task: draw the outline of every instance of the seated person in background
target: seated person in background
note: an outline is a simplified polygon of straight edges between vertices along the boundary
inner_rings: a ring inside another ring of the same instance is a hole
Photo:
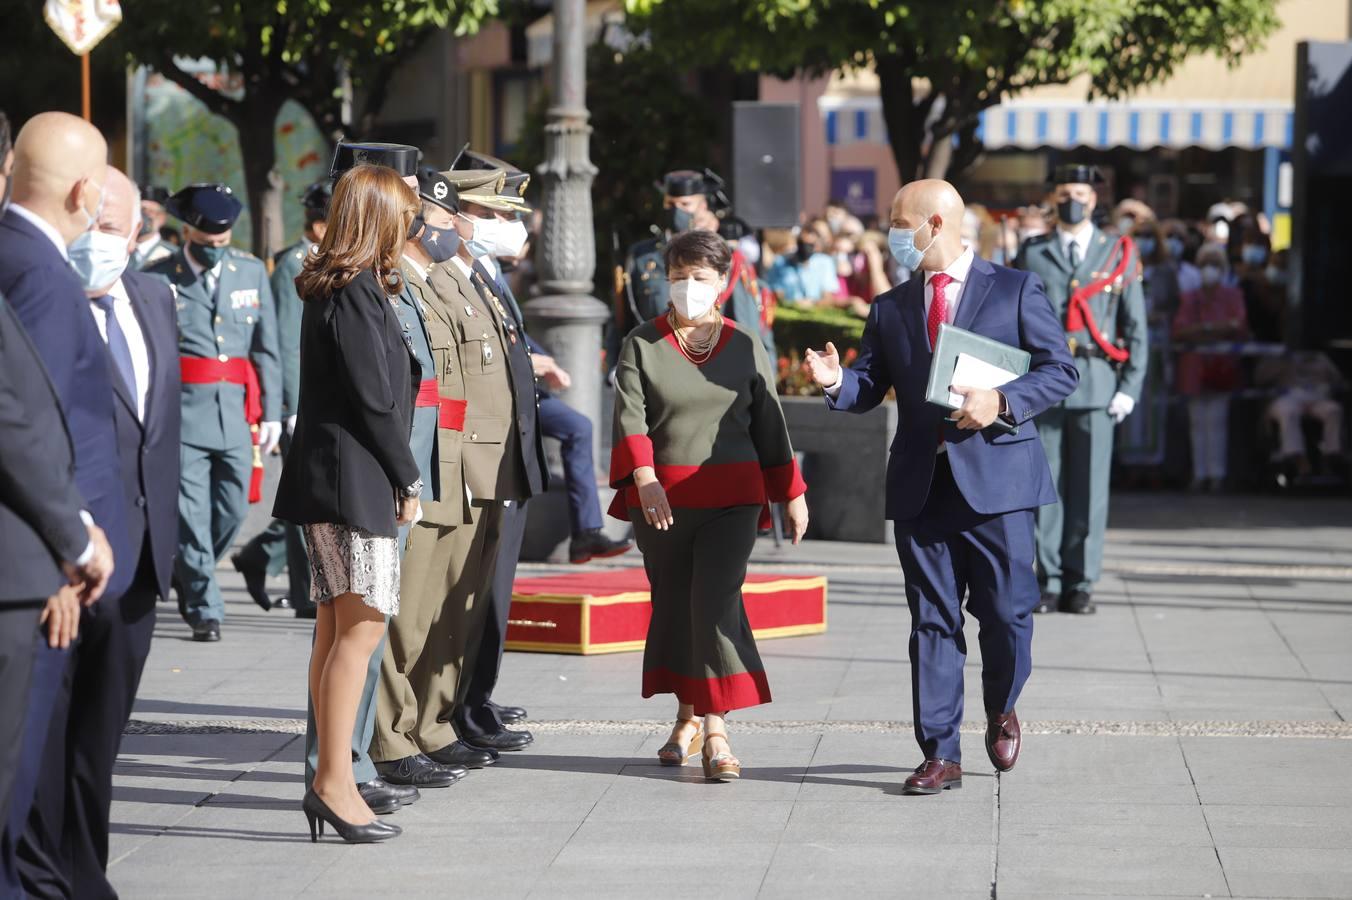
[[[1179,355],[1176,377],[1177,392],[1188,398],[1193,471],[1192,489],[1218,490],[1227,475],[1228,417],[1231,395],[1240,385],[1239,361],[1233,354],[1185,352]],[[1239,289],[1225,283],[1227,265],[1224,248],[1212,245],[1204,248],[1197,256],[1203,284],[1199,290],[1184,294],[1173,323],[1173,340],[1180,344],[1201,344],[1242,340],[1248,332],[1243,297]]]
[[[829,247],[811,226],[804,226],[796,237],[791,232],[775,229],[766,231],[767,250],[776,256],[766,269],[763,281],[784,301],[812,304],[841,305],[844,298],[835,261],[827,252]]]
[[[1255,372],[1255,381],[1259,386],[1274,387],[1280,392],[1268,407],[1266,416],[1278,429],[1279,445],[1274,454],[1274,461],[1294,464],[1299,474],[1309,474],[1310,466],[1301,420],[1308,416],[1319,421],[1322,432],[1319,451],[1324,461],[1346,474],[1347,464],[1342,445],[1343,406],[1333,395],[1348,388],[1347,380],[1328,356],[1323,351],[1303,350],[1265,359]]]

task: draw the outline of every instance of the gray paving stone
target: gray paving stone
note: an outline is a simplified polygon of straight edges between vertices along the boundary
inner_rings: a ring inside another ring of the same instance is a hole
[[[999,892],[1083,896],[1129,893],[1163,896],[1228,896],[1225,878],[1213,848],[1160,846],[1099,847],[1067,843],[1030,843],[1000,854],[998,872]]]
[[[1289,848],[1231,848],[1221,845],[1218,851],[1232,889],[1237,896],[1260,896],[1276,898],[1298,897],[1305,898],[1344,898],[1352,896],[1352,855],[1345,846],[1337,849]]]

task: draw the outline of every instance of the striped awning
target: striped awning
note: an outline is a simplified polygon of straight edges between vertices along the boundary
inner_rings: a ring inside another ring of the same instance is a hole
[[[1045,147],[1067,149],[1082,146],[1097,148],[1127,147],[1136,149],[1200,147],[1210,149],[1228,148],[1257,149],[1269,147],[1288,149],[1292,141],[1294,114],[1292,105],[1269,102],[1242,103],[1133,101],[1129,102],[1043,102],[1013,101],[988,109],[981,114],[978,135],[989,150],[1010,147],[1033,149]],[[820,102],[828,146],[865,142],[887,143],[886,133],[881,114],[881,104],[877,97],[836,98],[824,97]]]

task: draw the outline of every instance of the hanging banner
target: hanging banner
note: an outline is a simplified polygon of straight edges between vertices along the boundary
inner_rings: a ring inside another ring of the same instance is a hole
[[[75,55],[84,55],[88,53],[121,22],[122,14],[118,0],[45,0],[44,17],[46,22]]]

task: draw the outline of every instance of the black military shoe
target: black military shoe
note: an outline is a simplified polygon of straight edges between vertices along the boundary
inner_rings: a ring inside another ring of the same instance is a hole
[[[216,642],[221,639],[220,632],[220,626],[217,620],[208,619],[197,625],[192,625],[192,639],[197,642]]]
[[[1060,597],[1054,593],[1043,591],[1038,602],[1034,609],[1034,614],[1039,614],[1052,613],[1058,611],[1060,601]]]
[[[393,761],[376,763],[376,767],[381,779],[392,785],[401,785],[422,788],[440,788],[449,787],[462,777],[466,770],[453,768],[437,764],[422,754],[418,754]]]
[[[504,725],[514,725],[526,720],[528,716],[527,712],[524,708],[515,706],[503,706],[493,702],[489,701],[486,705],[492,709]]]
[[[447,766],[458,766],[470,769],[480,769],[492,764],[498,760],[498,754],[492,751],[473,749],[459,740],[447,746],[426,754],[430,759],[439,764]]]
[[[582,564],[594,559],[615,557],[627,552],[633,547],[632,542],[628,541],[609,539],[599,528],[581,533],[571,539],[569,549],[569,558],[571,564]]]
[[[266,570],[248,566],[242,562],[242,554],[236,553],[231,556],[232,565],[244,578],[246,589],[250,596],[257,605],[265,611],[269,611],[274,607],[266,591]]]
[[[391,785],[377,777],[371,781],[357,785],[359,792],[371,811],[379,815],[383,815],[395,812],[404,805],[400,798],[400,791],[408,791],[412,792],[410,803],[419,796],[416,788]]]
[[[1080,615],[1092,614],[1096,612],[1096,607],[1089,592],[1081,590],[1071,592],[1063,597],[1059,607],[1061,612]]]
[[[514,731],[505,728],[497,732],[474,735],[467,738],[462,738],[463,743],[473,749],[480,750],[491,750],[501,752],[518,751],[533,743],[533,737],[527,730]]]

